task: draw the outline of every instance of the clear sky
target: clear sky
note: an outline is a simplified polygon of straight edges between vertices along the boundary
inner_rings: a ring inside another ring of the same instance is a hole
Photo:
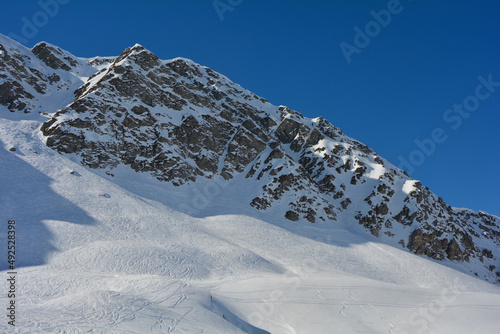
[[[368,145],[394,164],[403,168],[451,205],[485,211],[500,216],[500,130],[500,1],[451,1],[397,0],[369,1],[220,0],[112,1],[45,0],[38,1],[2,0],[0,15],[0,33],[13,36],[30,48],[42,39],[82,57],[119,55],[122,50],[139,42],[163,60],[181,56],[214,69],[276,105],[285,105],[310,117],[323,116],[350,136]]]

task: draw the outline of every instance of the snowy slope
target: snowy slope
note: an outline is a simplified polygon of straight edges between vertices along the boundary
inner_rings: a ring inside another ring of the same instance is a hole
[[[154,194],[159,200],[148,199],[117,185],[111,178],[96,174],[49,149],[39,140],[38,121],[10,121],[2,118],[0,129],[0,175],[2,187],[2,222],[15,217],[18,228],[18,309],[16,333],[369,333],[493,333],[499,329],[500,289],[494,286],[407,252],[379,243],[375,237],[353,233],[338,227],[313,228],[307,225],[291,225],[276,217],[253,218],[243,213],[250,211],[237,200],[231,204],[244,214],[218,215],[196,218],[176,211],[168,206],[168,199],[182,197],[175,186],[169,189],[148,176],[122,171],[122,177],[130,180],[138,192]],[[0,325],[3,332],[13,332],[4,320]],[[5,250],[6,230],[0,236]],[[8,299],[2,294],[2,306]]]

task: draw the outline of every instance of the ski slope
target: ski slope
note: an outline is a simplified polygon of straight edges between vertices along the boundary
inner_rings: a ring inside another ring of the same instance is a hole
[[[5,317],[0,323],[1,333],[350,333],[500,333],[500,288],[432,261],[377,242],[376,238],[360,233],[341,222],[324,227],[293,223],[271,214],[259,213],[238,201],[252,185],[240,183],[228,188],[209,180],[193,185],[174,187],[122,167],[112,176],[87,169],[43,145],[39,135],[40,119],[24,120],[8,113],[0,122],[0,199],[2,228],[0,232],[1,247],[5,254],[0,267],[3,277],[7,277],[6,222],[15,218],[17,225],[17,315],[15,328],[9,325]],[[211,189],[210,203],[192,207],[192,197],[207,189]],[[2,293],[2,308],[6,309],[8,301],[6,294]]]

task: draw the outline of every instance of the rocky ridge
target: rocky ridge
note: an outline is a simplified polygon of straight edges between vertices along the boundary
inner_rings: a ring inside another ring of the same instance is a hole
[[[259,190],[248,204],[258,210],[281,210],[282,217],[292,222],[332,224],[340,221],[358,225],[384,242],[406,248],[410,251],[437,260],[460,262],[474,269],[472,273],[491,282],[500,282],[500,272],[497,267],[500,254],[500,218],[485,213],[451,207],[427,188],[388,162],[367,146],[347,136],[339,129],[321,117],[310,119],[284,106],[275,106],[210,69],[183,58],[161,60],[139,44],[125,50],[117,57],[82,59],[47,43],[40,43],[30,50],[0,35],[0,113],[46,114],[47,120],[39,128],[47,145],[60,152],[78,157],[82,164],[94,169],[105,169],[111,175],[117,166],[126,165],[138,172],[148,173],[159,180],[181,187],[187,187],[201,178],[210,179],[221,176],[228,184],[240,176],[257,185]]]

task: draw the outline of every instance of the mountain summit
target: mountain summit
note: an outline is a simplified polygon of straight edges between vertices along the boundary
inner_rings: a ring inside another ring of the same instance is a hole
[[[436,260],[494,283],[500,283],[500,269],[496,267],[500,257],[500,218],[486,213],[451,207],[418,181],[413,179],[365,145],[347,136],[339,129],[321,117],[311,119],[284,106],[275,106],[214,71],[184,58],[162,60],[139,44],[125,50],[117,57],[80,58],[43,41],[30,50],[0,35],[0,113],[16,113],[27,119],[43,115],[44,121],[40,128],[41,137],[47,146],[77,160],[85,166],[104,171],[111,179],[117,168],[125,166],[139,173],[146,173],[158,180],[181,188],[190,187],[201,181],[236,186],[243,190],[240,199],[257,212],[270,212],[293,224],[317,226],[325,224],[347,226],[377,237],[381,242]],[[202,209],[192,202],[185,211]]]

